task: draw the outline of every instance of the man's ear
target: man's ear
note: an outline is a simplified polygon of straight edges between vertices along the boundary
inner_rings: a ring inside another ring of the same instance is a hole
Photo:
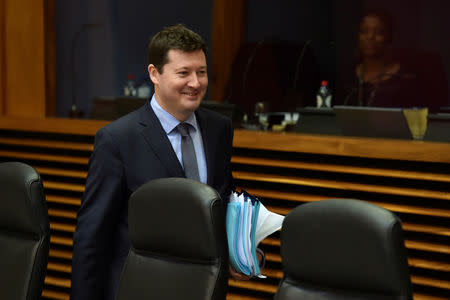
[[[157,69],[153,64],[149,64],[148,67],[148,73],[150,78],[154,85],[159,83],[158,77],[159,79],[159,73]]]

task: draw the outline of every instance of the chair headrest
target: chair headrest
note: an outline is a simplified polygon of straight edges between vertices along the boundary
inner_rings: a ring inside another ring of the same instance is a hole
[[[129,203],[129,229],[132,248],[138,251],[147,251],[154,254],[166,256],[171,256],[183,259],[212,260],[223,254],[224,244],[226,243],[225,220],[225,215],[219,195],[214,189],[200,182],[184,178],[164,178],[150,181],[140,187],[131,195]]]
[[[301,205],[292,210],[286,217],[283,224],[281,235],[281,252],[285,274],[298,281],[306,280],[327,287],[347,289],[397,292],[408,290],[410,282],[404,280],[408,277],[408,268],[406,258],[406,252],[403,242],[401,223],[393,213],[380,207],[360,200],[342,199],[335,199],[309,203]]]
[[[33,168],[26,164],[18,162],[5,162],[0,164],[0,187],[1,191],[0,208],[0,227],[5,228],[9,231],[35,235],[40,236],[48,231],[48,221],[44,222],[44,220],[48,220],[45,198],[43,192],[43,188],[39,173]]]

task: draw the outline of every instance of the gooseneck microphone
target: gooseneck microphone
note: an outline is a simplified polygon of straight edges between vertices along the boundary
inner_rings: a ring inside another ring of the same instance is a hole
[[[293,82],[293,89],[296,90],[298,79],[300,72],[300,67],[301,65],[307,49],[310,43],[311,43],[311,39],[305,42],[303,46],[300,54],[297,60],[297,61],[295,69],[295,74]]]
[[[250,68],[258,50],[265,42],[265,39],[264,39],[260,41],[259,41],[254,48],[248,58],[245,67],[243,74],[242,87],[242,96],[245,97],[246,95],[247,79]]]

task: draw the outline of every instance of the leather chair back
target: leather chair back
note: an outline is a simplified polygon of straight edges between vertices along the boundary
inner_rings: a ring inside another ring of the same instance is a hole
[[[281,235],[281,253],[284,276],[275,295],[275,300],[308,299],[348,300],[359,299],[381,300],[394,299],[412,299],[411,285],[400,220],[391,212],[380,207],[360,200],[340,199],[334,199],[310,203],[298,206],[287,215],[283,223]]]
[[[0,297],[4,299],[27,300],[40,299],[47,267],[50,241],[49,222],[42,182],[40,176],[36,170],[26,164],[17,162],[0,163]]]
[[[225,212],[218,193],[212,188],[199,182],[184,178],[165,178],[151,181],[143,185],[132,194],[129,201],[128,219],[131,247],[122,272],[116,299],[120,300],[147,299],[181,299],[188,300],[225,299],[228,276],[228,253],[225,224]]]

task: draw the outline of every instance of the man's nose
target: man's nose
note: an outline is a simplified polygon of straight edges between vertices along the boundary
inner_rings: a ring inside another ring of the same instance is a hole
[[[196,73],[193,73],[190,77],[189,81],[188,83],[190,87],[196,88],[200,87],[200,82],[198,77]]]

